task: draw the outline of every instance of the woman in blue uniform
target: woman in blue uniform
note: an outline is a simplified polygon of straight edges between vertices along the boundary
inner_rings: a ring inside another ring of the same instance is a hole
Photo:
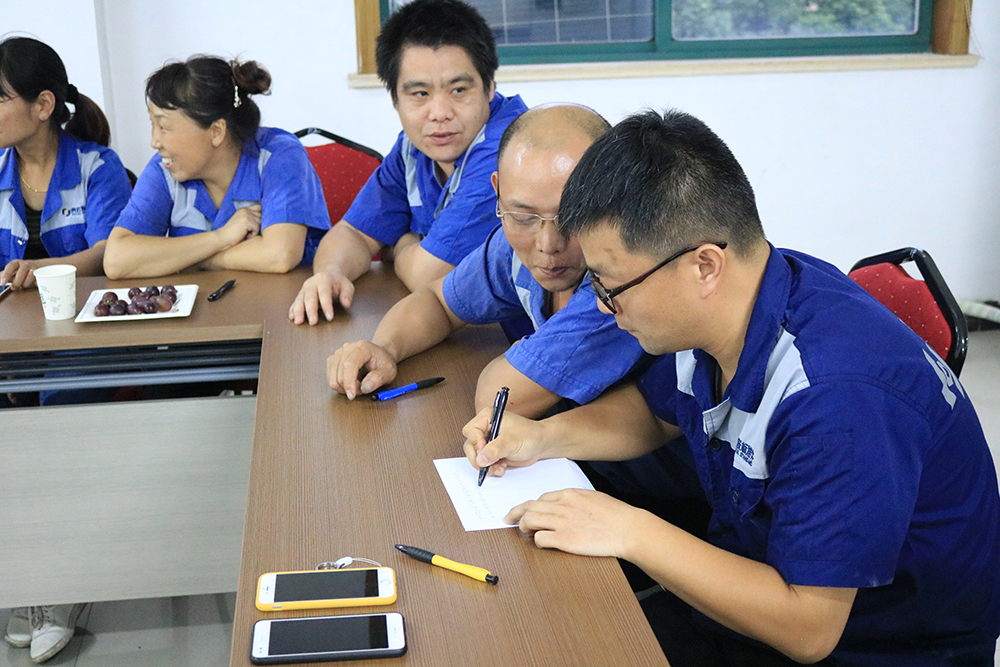
[[[260,110],[249,96],[268,92],[271,75],[255,62],[228,62],[212,56],[195,56],[182,63],[170,63],[152,74],[146,84],[146,97],[152,128],[151,146],[157,151],[139,177],[131,199],[110,235],[103,265],[109,277],[117,279],[162,276],[192,268],[246,270],[284,274],[301,263],[311,263],[315,248],[330,223],[319,180],[300,141],[287,131],[260,127]]]
[[[11,283],[14,290],[34,286],[33,269],[52,263],[75,264],[79,275],[101,275],[105,242],[119,214],[130,197],[128,176],[117,155],[107,147],[111,135],[107,120],[96,104],[69,84],[64,64],[52,48],[37,40],[24,37],[12,37],[0,43],[0,249],[0,283]]]
[[[0,160],[0,283],[11,283],[14,290],[34,286],[34,270],[49,263],[75,264],[79,275],[100,275],[106,238],[130,196],[129,178],[117,155],[107,147],[110,137],[108,122],[96,104],[69,84],[64,64],[52,48],[35,39],[14,36],[0,43]],[[3,637],[11,646],[30,648],[31,659],[38,664],[56,655],[72,639],[76,619],[84,607],[83,603],[16,608],[11,615]]]

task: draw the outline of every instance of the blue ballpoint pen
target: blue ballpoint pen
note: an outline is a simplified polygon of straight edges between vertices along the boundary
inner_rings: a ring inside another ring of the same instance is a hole
[[[435,385],[443,381],[445,377],[435,377],[408,384],[400,387],[371,394],[371,400],[376,401],[384,401],[392,399],[409,392]]]
[[[491,427],[489,437],[487,442],[490,442],[498,436],[501,422],[508,399],[509,391],[509,387],[502,387],[498,392],[495,401],[491,419]],[[489,466],[480,467],[477,486],[481,486],[489,470]]]

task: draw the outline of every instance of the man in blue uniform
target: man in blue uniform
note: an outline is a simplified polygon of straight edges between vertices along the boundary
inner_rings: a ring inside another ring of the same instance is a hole
[[[594,111],[578,105],[547,105],[524,112],[507,128],[500,142],[498,168],[491,178],[499,200],[493,216],[500,215],[502,223],[481,246],[469,253],[453,271],[397,303],[384,317],[372,339],[346,344],[328,360],[330,386],[352,398],[361,393],[368,393],[395,379],[397,363],[444,340],[452,332],[469,323],[482,324],[527,316],[534,331],[492,363],[480,377],[476,406],[492,405],[498,387],[510,386],[509,409],[520,414],[539,416],[565,397],[578,403],[589,402],[626,373],[644,355],[636,340],[616,327],[612,317],[599,311],[588,281],[584,282],[585,267],[578,241],[564,238],[554,227],[563,185],[585,149],[610,126]]]
[[[354,281],[369,269],[372,256],[381,251],[384,257],[393,259],[396,274],[411,291],[447,274],[496,227],[495,208],[496,198],[490,185],[499,139],[507,125],[526,108],[520,97],[506,98],[495,91],[494,73],[499,65],[492,31],[476,10],[457,0],[415,0],[395,12],[384,25],[376,45],[377,73],[389,92],[404,128],[391,151],[368,181],[345,216],[324,236],[314,259],[314,275],[305,282],[288,313],[294,323],[318,323],[320,310],[329,321],[334,315],[334,300],[348,308],[354,296]]]
[[[568,414],[534,422],[509,416],[495,442],[485,443],[483,413],[466,427],[466,450],[475,466],[552,457],[627,459],[651,451],[671,432],[685,434],[713,512],[707,540],[698,539],[647,513],[597,492],[563,490],[513,508],[508,517],[540,545],[592,556],[617,556],[637,564],[666,590],[644,604],[672,665],[773,665],[821,661],[837,665],[991,665],[1000,623],[1000,507],[995,470],[976,413],[957,378],[923,340],[834,267],[804,254],[773,248],[764,237],[749,182],[725,144],[698,120],[679,112],[648,113],[628,118],[588,149],[565,188],[559,228],[579,237],[602,306],[651,353],[662,355],[636,386],[625,387]]]

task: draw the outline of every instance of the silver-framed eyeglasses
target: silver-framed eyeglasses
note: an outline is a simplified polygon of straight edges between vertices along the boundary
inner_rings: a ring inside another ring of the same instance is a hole
[[[542,223],[547,221],[557,223],[559,216],[546,217],[532,213],[516,211],[500,211],[498,199],[496,207],[496,213],[497,217],[517,231],[526,232],[535,231],[541,227]]]
[[[706,243],[702,243],[681,249],[638,277],[610,290],[606,289],[596,274],[592,272],[590,278],[592,288],[595,294],[612,314],[618,313],[613,300],[627,290],[641,283],[654,273],[676,259],[701,247]],[[708,242],[708,244],[716,246],[724,250],[727,246],[728,242]]]

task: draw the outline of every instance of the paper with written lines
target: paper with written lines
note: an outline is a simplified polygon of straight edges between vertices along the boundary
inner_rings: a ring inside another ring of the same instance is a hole
[[[577,464],[565,458],[539,461],[530,466],[519,468],[508,467],[503,477],[487,477],[481,488],[477,486],[478,470],[471,465],[466,457],[434,460],[438,473],[466,531],[472,531],[514,527],[502,521],[510,509],[523,502],[536,499],[546,492],[569,488],[594,489],[592,485]]]

